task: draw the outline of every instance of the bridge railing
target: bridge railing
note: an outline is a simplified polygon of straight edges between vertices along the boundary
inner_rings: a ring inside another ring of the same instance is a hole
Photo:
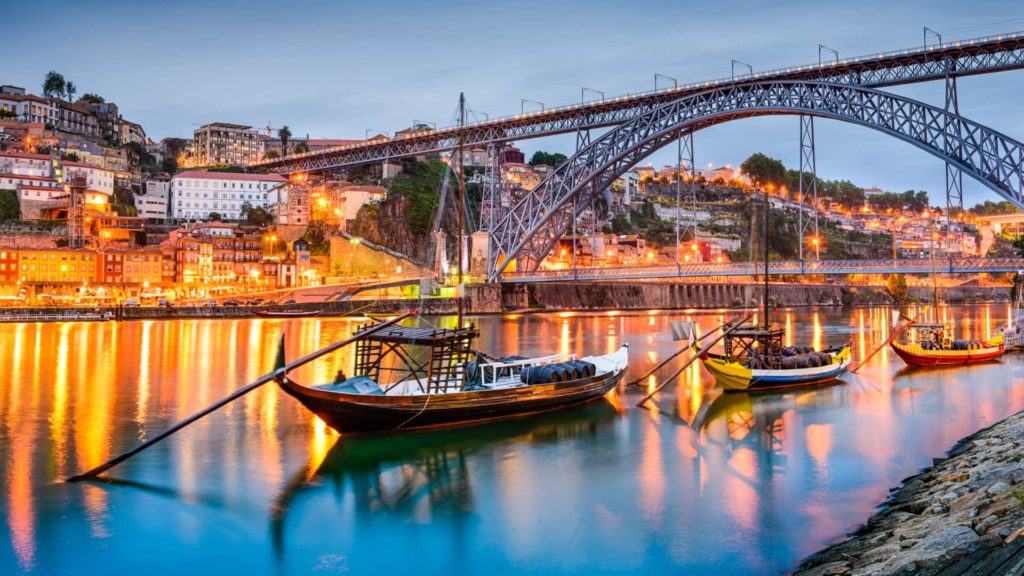
[[[828,275],[907,273],[923,274],[931,273],[933,269],[940,274],[990,272],[1013,272],[1024,270],[1024,258],[942,258],[934,261],[930,258],[907,259],[769,261],[768,271],[770,275],[802,275],[821,274]],[[503,282],[619,279],[736,276],[753,276],[764,274],[764,263],[731,262],[727,263],[693,263],[644,266],[600,267],[547,269],[529,272],[507,272],[500,277]]]

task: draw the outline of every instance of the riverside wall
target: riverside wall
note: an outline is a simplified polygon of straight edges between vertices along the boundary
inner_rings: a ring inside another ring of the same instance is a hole
[[[582,282],[569,283],[508,284],[481,284],[467,286],[463,309],[466,314],[493,314],[520,311],[689,309],[711,309],[754,306],[759,302],[762,286],[754,284]],[[775,306],[782,307],[888,305],[893,303],[892,297],[884,288],[831,285],[774,285],[770,296]],[[456,314],[458,301],[448,298],[425,298],[421,300],[350,300],[331,302],[308,302],[287,305],[289,309],[318,311],[325,316],[338,316],[363,313],[395,313],[418,305],[424,314]],[[102,309],[122,320],[190,318],[245,318],[266,307],[232,306],[176,306],[172,307],[127,307]],[[958,287],[942,290],[942,300],[954,304],[985,302],[1009,302],[1009,288],[979,287]],[[60,310],[53,308],[0,310],[0,320],[10,313],[52,313]],[[912,288],[909,296],[926,302],[931,296],[930,289]]]

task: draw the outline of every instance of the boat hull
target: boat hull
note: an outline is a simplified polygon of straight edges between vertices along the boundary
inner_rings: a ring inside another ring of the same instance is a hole
[[[944,366],[973,364],[995,360],[1002,356],[1005,351],[1005,345],[1001,342],[994,345],[988,345],[976,350],[925,350],[919,346],[913,346],[893,341],[889,345],[906,364],[913,366]]]
[[[305,311],[283,312],[279,312],[262,310],[258,310],[253,313],[259,316],[269,318],[298,318],[319,316],[322,311]]]
[[[278,381],[284,390],[338,432],[385,432],[459,425],[545,412],[598,399],[617,386],[625,372],[625,368],[612,373],[555,384],[532,385],[506,389],[426,395],[396,396],[354,394],[321,390],[303,385],[286,377]]]
[[[850,348],[846,346],[832,353],[834,360],[832,364],[818,367],[791,369],[754,370],[715,354],[705,353],[701,358],[704,365],[726,391],[764,391],[818,385],[836,381],[847,369],[850,363]]]

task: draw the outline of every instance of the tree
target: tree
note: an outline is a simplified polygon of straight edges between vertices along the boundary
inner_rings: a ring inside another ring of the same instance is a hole
[[[209,213],[208,218],[213,221],[221,221],[223,217],[219,212],[213,212]]]
[[[907,300],[908,294],[908,289],[904,274],[891,274],[887,281],[887,288],[890,293],[896,302],[903,302]]]
[[[47,97],[61,97],[64,95],[66,88],[66,82],[63,76],[55,71],[50,70],[45,77],[43,85],[43,95]]]
[[[556,168],[558,167],[567,160],[567,155],[560,153],[550,153],[543,151],[536,151],[532,156],[528,163],[532,166],[543,164],[549,165]]]
[[[74,96],[77,92],[77,88],[73,82],[67,81],[64,89],[68,102],[72,101]]]
[[[306,142],[301,142],[296,146],[295,151],[297,153],[305,153],[310,151]]]
[[[80,100],[86,102],[97,104],[101,104],[105,102],[105,99],[101,96],[90,92],[83,95]]]
[[[79,162],[80,158],[76,152],[70,152],[62,154],[62,158],[64,161]]]
[[[781,187],[787,185],[788,181],[786,168],[781,161],[767,156],[761,153],[755,153],[746,159],[741,165],[741,170],[755,183],[762,186],[769,184]]]
[[[15,190],[3,189],[0,192],[0,222],[4,221],[15,220],[20,217],[20,204]]]
[[[164,156],[161,167],[163,171],[169,174],[173,174],[177,171],[178,167],[177,160],[174,156]]]
[[[281,141],[283,154],[288,155],[288,142],[292,135],[291,131],[287,125],[281,127],[278,131],[278,136]]]
[[[273,223],[273,215],[264,207],[253,207],[250,202],[246,202],[241,205],[240,210],[242,216],[248,225],[263,227]]]
[[[265,158],[268,159],[276,159],[280,157],[280,154],[275,150],[270,150],[270,151],[266,153]]]

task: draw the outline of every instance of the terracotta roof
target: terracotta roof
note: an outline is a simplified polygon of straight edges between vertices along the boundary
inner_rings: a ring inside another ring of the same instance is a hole
[[[0,173],[0,178],[4,178],[26,180],[44,181],[48,181],[53,182],[55,185],[57,181],[50,177],[29,175],[25,175],[6,173]]]
[[[8,157],[28,159],[43,160],[49,160],[51,157],[48,155],[38,154],[19,152],[0,152],[0,157]]]
[[[275,182],[287,182],[287,179],[278,174],[248,174],[224,172],[190,171],[185,171],[175,175],[174,178],[186,178],[207,179],[230,180],[264,181]]]

